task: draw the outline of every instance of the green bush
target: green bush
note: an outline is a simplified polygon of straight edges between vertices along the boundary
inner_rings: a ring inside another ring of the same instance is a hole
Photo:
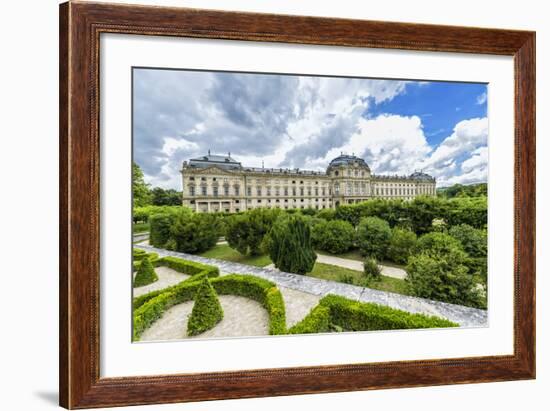
[[[371,281],[372,280],[377,281],[381,279],[381,271],[379,267],[376,259],[372,258],[366,258],[363,264],[365,277],[366,277],[367,281]]]
[[[417,241],[416,252],[418,254],[425,254],[435,258],[442,256],[447,256],[451,255],[455,261],[460,263],[464,262],[467,256],[462,247],[461,243],[456,239],[445,233],[433,232],[421,236]]]
[[[449,231],[449,235],[458,240],[461,244],[464,250],[468,253],[470,257],[478,258],[487,256],[487,232],[484,230],[476,229],[469,225],[465,224],[461,224],[456,226],[451,227]]]
[[[139,287],[144,286],[152,283],[158,280],[158,277],[155,272],[152,264],[149,258],[142,258],[139,268],[135,276],[133,287]]]
[[[339,220],[327,221],[322,220],[312,226],[311,233],[312,242],[315,248],[326,251],[333,254],[340,254],[346,252],[353,246],[355,235],[355,231],[352,225],[348,222]]]
[[[379,259],[383,259],[390,242],[392,232],[388,222],[377,217],[366,217],[360,221],[357,231],[357,244],[361,254]]]
[[[317,257],[312,246],[309,226],[303,217],[299,215],[283,215],[277,219],[267,237],[265,245],[271,259],[276,267],[281,270],[293,273],[304,274],[312,270]]]
[[[410,257],[407,269],[407,275],[406,280],[409,284],[411,290],[416,296],[450,303],[464,305],[479,308],[483,308],[487,305],[476,291],[474,277],[469,274],[467,266],[463,265],[461,260],[456,258],[456,253],[452,252],[447,254],[432,255],[426,254],[422,254]]]
[[[174,222],[176,217],[175,213],[162,213],[151,215],[149,218],[150,231],[149,238],[149,243],[153,246],[159,248],[163,248],[170,238],[170,230]]]
[[[389,260],[399,264],[406,264],[410,255],[414,252],[416,246],[417,238],[415,233],[409,230],[394,226],[386,255]]]
[[[436,328],[455,327],[459,325],[443,318],[421,314],[414,314],[384,306],[372,303],[367,303],[359,302],[335,295],[328,295],[320,300],[319,304],[330,308],[331,323],[341,328],[346,331],[363,331],[405,329]]]
[[[330,221],[335,219],[336,211],[336,210],[329,208],[324,208],[326,209],[322,209],[317,213],[317,217],[325,220]]]
[[[261,245],[265,235],[268,233],[277,217],[281,214],[280,210],[274,209],[268,209],[258,208],[239,215],[234,216],[228,219],[226,224],[225,237],[229,246],[244,255],[259,255],[261,252]]]
[[[181,211],[176,215],[170,230],[170,248],[180,252],[193,253],[199,253],[208,250],[216,245],[218,238],[218,231],[216,218],[213,214],[207,213],[193,213],[185,211]]]
[[[301,334],[318,333],[329,332],[331,323],[330,308],[324,305],[319,304],[311,310],[307,316],[288,330],[288,334]]]
[[[201,282],[194,299],[195,300],[191,314],[188,321],[187,334],[190,336],[198,335],[212,328],[223,319],[223,310],[217,295],[210,282],[206,277]]]
[[[183,208],[181,205],[177,206],[161,206],[147,205],[149,206],[134,207],[133,212],[133,222],[135,223],[140,222],[147,223],[150,217],[157,214],[164,214],[177,212]]]

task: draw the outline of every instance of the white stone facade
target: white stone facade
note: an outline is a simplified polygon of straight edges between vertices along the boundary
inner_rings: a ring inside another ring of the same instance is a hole
[[[410,200],[418,196],[436,196],[436,183],[434,178],[424,173],[416,172],[408,176],[373,175],[363,159],[348,155],[342,155],[332,160],[326,172],[276,168],[260,168],[246,167],[229,156],[208,155],[184,162],[181,170],[183,189],[182,203],[198,212],[237,212],[262,207],[288,209],[297,209],[312,208],[317,209],[334,208],[339,205],[356,203],[375,198],[398,199]]]

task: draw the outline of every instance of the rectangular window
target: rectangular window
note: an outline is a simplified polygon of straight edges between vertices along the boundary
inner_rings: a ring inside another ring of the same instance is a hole
[[[189,186],[189,192],[190,196],[195,196],[195,187],[193,186]]]
[[[202,186],[201,189],[201,194],[204,196],[208,195],[207,194],[207,188],[206,186]]]
[[[300,188],[300,196],[303,196],[304,194],[304,189],[302,188]]]
[[[239,186],[237,186],[233,189],[235,190],[235,195],[237,196],[241,195],[239,194],[240,190]]]
[[[284,189],[284,196],[288,196],[288,189],[286,186]]]
[[[217,197],[218,195],[218,187],[216,186],[214,187],[213,188],[213,195]]]
[[[229,196],[229,188],[228,186],[224,186],[224,194],[225,196]]]
[[[247,195],[249,196],[253,195],[250,193],[252,192],[251,187],[247,187]]]
[[[257,196],[261,196],[262,194],[261,188],[259,186],[257,189]]]

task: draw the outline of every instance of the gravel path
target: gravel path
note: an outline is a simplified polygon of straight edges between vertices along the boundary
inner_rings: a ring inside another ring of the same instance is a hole
[[[355,260],[343,258],[322,254],[317,254],[317,262],[341,267],[357,271],[363,271],[363,262]],[[404,279],[407,275],[406,271],[400,268],[383,265],[379,265],[380,270],[381,268],[382,275],[399,279]]]
[[[219,299],[224,312],[224,319],[213,328],[199,335],[192,337],[187,336],[187,324],[189,315],[191,314],[194,302],[190,301],[174,306],[165,312],[164,315],[142,334],[140,341],[151,341],[196,338],[220,338],[268,335],[268,316],[267,312],[260,304],[255,301],[242,297],[227,295],[221,295]]]
[[[159,279],[155,282],[141,287],[133,288],[133,298],[140,296],[149,292],[159,290],[176,284],[190,277],[189,275],[183,274],[176,271],[167,267],[156,267],[155,271]]]
[[[309,313],[311,309],[317,305],[320,299],[320,296],[299,291],[284,287],[278,287],[283,297],[286,313],[286,323],[288,328],[289,328],[301,320]]]

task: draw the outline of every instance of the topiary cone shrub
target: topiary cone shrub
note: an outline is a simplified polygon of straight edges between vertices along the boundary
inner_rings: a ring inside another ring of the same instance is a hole
[[[217,295],[209,280],[206,277],[201,283],[201,284],[195,295],[193,309],[188,321],[187,334],[190,336],[198,335],[212,328],[223,319],[223,311]]]
[[[134,287],[139,287],[147,285],[152,283],[158,280],[158,277],[155,272],[152,264],[149,258],[145,256],[141,261],[136,275],[134,279]]]
[[[277,219],[269,233],[266,243],[266,247],[272,260],[277,268],[283,271],[299,274],[304,274],[312,270],[316,260],[317,256],[313,250],[309,225],[302,215],[292,215],[290,216],[282,216]]]

